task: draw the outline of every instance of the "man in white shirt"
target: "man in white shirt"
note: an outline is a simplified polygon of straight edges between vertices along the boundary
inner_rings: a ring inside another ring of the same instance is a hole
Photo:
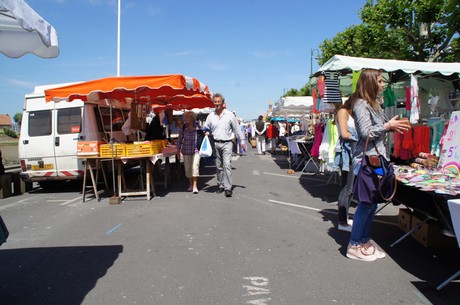
[[[233,137],[232,133],[234,133],[241,142],[242,147],[246,150],[245,138],[234,114],[230,111],[224,108],[225,100],[222,94],[217,93],[213,95],[213,102],[215,107],[215,111],[209,114],[203,127],[203,129],[207,134],[211,134],[214,139],[216,152],[216,161],[218,190],[216,191],[219,193],[225,192],[225,197],[232,197],[232,191],[231,162],[233,142],[232,144]]]

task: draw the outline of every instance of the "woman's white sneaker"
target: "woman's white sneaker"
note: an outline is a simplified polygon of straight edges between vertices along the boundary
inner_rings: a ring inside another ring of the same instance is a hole
[[[349,245],[347,249],[347,253],[346,256],[351,259],[353,259],[361,261],[371,262],[377,260],[377,258],[374,254],[374,253],[369,251],[369,249],[366,249],[360,245],[354,246],[350,244]]]
[[[382,251],[370,241],[366,242],[368,243],[362,244],[363,249],[364,248],[368,250],[367,251],[374,254],[378,259],[382,259],[386,257],[386,256],[385,252]]]

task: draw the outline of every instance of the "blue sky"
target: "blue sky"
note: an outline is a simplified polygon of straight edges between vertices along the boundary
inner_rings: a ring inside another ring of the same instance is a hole
[[[366,0],[345,1],[341,0],[318,1],[302,0],[243,0],[223,1],[201,0],[192,1],[178,0],[122,0],[121,29],[121,75],[147,75],[180,74],[195,77],[209,86],[211,92],[221,92],[225,97],[229,108],[245,119],[252,119],[266,112],[270,99],[274,104],[287,89],[301,87],[307,82],[310,71],[310,49],[317,49],[325,39],[331,38],[351,25],[360,23],[358,12]],[[24,95],[33,92],[34,86],[96,79],[109,76],[117,76],[117,0],[25,0],[33,9],[55,27],[59,36],[60,56],[53,59],[43,59],[30,54],[14,60],[0,54],[0,113],[14,114],[22,111]],[[314,59],[313,71],[319,67]]]

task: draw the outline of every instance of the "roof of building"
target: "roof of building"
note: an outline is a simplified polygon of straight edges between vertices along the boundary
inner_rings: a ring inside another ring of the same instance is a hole
[[[12,121],[11,117],[7,114],[0,114],[0,125],[4,126],[8,125],[6,126],[12,126]]]

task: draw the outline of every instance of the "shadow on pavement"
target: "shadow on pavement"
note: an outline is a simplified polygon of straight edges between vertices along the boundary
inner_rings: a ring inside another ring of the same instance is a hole
[[[457,304],[460,299],[460,283],[458,280],[450,283],[440,291],[436,291],[436,287],[460,269],[460,250],[457,248],[426,248],[419,244],[416,240],[411,237],[405,239],[393,247],[389,246],[401,237],[404,233],[397,225],[397,216],[393,215],[379,215],[375,217],[372,229],[372,238],[387,255],[391,259],[403,269],[420,280],[411,282],[414,286],[431,304],[438,305],[444,305]],[[334,226],[328,230],[329,236],[335,240],[338,245],[340,245],[339,251],[341,255],[345,256],[350,237],[350,233],[341,231],[337,229],[337,214],[335,209],[325,209],[321,212],[324,221],[330,221]],[[395,282],[402,279],[395,278]]]
[[[0,250],[0,305],[21,304],[61,304],[74,305],[81,304],[85,297],[95,286],[98,280],[104,276],[123,250],[123,245],[115,245],[111,246],[92,246],[70,247],[42,248],[12,249]]]
[[[327,180],[331,177],[329,175],[325,175],[317,174],[319,175],[309,176],[303,175],[299,178],[299,182],[301,185],[312,197],[319,198],[323,201],[330,203],[336,202],[341,189],[339,185]]]

